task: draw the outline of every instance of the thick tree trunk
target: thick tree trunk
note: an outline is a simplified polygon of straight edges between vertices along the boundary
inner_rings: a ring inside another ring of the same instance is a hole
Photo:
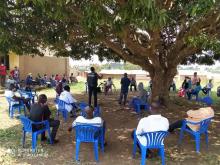
[[[150,76],[152,80],[152,89],[151,98],[151,102],[155,102],[155,101],[160,103],[161,104],[166,106],[168,104],[169,100],[169,87],[173,80],[173,79],[177,72],[177,69],[175,68],[173,68],[165,70],[165,71],[160,68],[156,68],[155,67],[154,72],[150,73]]]

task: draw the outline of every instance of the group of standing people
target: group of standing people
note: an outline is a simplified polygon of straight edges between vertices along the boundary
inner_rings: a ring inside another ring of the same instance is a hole
[[[87,82],[89,97],[89,105],[93,104],[92,103],[92,94],[94,98],[94,107],[97,107],[97,93],[98,79],[102,79],[103,75],[100,75],[95,72],[95,68],[91,66],[90,71],[91,71],[87,76]],[[133,76],[130,80],[127,73],[124,73],[124,75],[121,79],[120,83],[121,85],[121,89],[119,99],[119,104],[122,105],[120,104],[126,105],[128,92],[130,86],[130,90],[131,92],[133,87],[136,92],[137,88],[137,84],[136,81]],[[139,83],[138,87],[138,91],[139,91],[138,97],[145,102],[146,102],[147,98],[147,92],[144,88],[143,83]],[[108,78],[107,83],[107,90],[111,87],[113,83],[111,78]],[[105,92],[106,94],[106,91]]]

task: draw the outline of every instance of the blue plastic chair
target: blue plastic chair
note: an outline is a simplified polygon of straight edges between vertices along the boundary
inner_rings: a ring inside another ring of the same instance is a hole
[[[20,90],[19,92],[21,96],[26,98],[27,97],[28,99],[29,97],[32,102],[33,105],[35,101],[35,98],[37,98],[37,96],[36,92],[31,92],[33,91],[28,92],[30,91]],[[31,102],[30,101],[30,103],[31,103]]]
[[[104,152],[104,133],[102,127],[95,126],[90,124],[80,124],[75,126],[76,146],[76,160],[79,161],[79,153],[80,145],[82,142],[89,143],[94,143],[94,147],[95,159],[98,163],[98,146],[100,143],[102,152]]]
[[[198,100],[203,104],[209,106],[211,106],[213,103],[213,99],[211,97],[207,96],[205,97],[204,97]]]
[[[21,114],[21,109],[25,110],[24,111],[24,114],[26,114],[26,111],[24,103],[21,101],[19,103],[15,103],[19,101],[15,101],[13,98],[7,97],[6,98],[9,104],[9,114],[10,118],[13,118],[14,114],[14,111],[17,110],[18,110],[19,114]]]
[[[81,110],[81,114],[80,112],[81,116],[86,117],[86,115],[85,108],[89,105],[87,103],[83,102],[82,101],[79,105],[79,106]],[[96,117],[100,117],[101,113],[101,108],[98,106],[94,108],[93,116]]]
[[[141,165],[145,165],[147,150],[148,149],[159,149],[159,154],[161,157],[162,161],[162,165],[165,165],[165,154],[164,145],[163,143],[164,139],[168,134],[168,132],[167,131],[163,131],[149,132],[141,134],[140,136],[145,136],[147,140],[147,142],[146,146],[142,145],[138,139],[136,133],[136,129],[134,132],[133,155],[133,157],[135,157],[137,146],[138,143],[141,149]]]
[[[185,120],[184,121],[184,122],[181,128],[179,140],[179,144],[181,144],[183,138],[184,132],[187,132],[191,134],[195,138],[196,146],[196,152],[199,153],[200,151],[200,136],[201,134],[205,134],[206,138],[206,144],[208,148],[208,128],[212,118],[208,118],[208,119],[203,120],[199,122],[192,122]],[[187,125],[187,123],[194,125],[198,125],[199,126],[199,130],[197,131],[191,130],[190,128],[186,127]]]
[[[132,100],[133,104],[133,107],[136,113],[140,113],[141,111],[141,106],[143,106],[145,111],[147,111],[149,109],[149,105],[147,103],[143,103],[139,98],[133,98],[133,102]]]
[[[65,102],[65,101],[58,99],[55,100],[55,101],[58,106],[57,111],[57,119],[59,115],[59,113],[62,113],[62,115],[66,123],[68,116],[68,112],[66,108],[66,105],[73,105]]]
[[[80,102],[79,105],[80,109],[83,111],[88,105],[88,104],[84,102]]]
[[[197,91],[194,91],[196,92],[191,94],[192,96],[190,97],[195,96],[195,100],[198,101],[199,101],[199,93],[201,90]]]
[[[19,117],[23,125],[23,132],[22,145],[24,148],[25,142],[26,133],[31,133],[32,135],[32,152],[34,153],[36,151],[37,141],[38,135],[44,133],[42,132],[48,131],[48,134],[51,145],[53,143],[51,138],[49,122],[47,120],[40,122],[34,122],[29,119],[28,118],[24,116],[21,116]],[[42,125],[43,127],[42,129],[35,131],[34,132],[33,125]]]

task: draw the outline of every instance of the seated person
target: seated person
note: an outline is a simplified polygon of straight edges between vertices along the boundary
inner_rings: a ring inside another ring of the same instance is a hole
[[[78,81],[76,77],[75,78],[72,72],[69,78],[70,82],[71,83],[75,83],[73,82],[77,83]]]
[[[159,111],[159,106],[158,104],[153,102],[151,106],[151,110],[150,111],[151,115],[147,117],[142,118],[139,122],[137,127],[136,132],[137,137],[141,144],[145,146],[147,144],[147,140],[145,136],[140,136],[141,134],[149,132],[163,131],[167,131],[169,127],[169,124],[168,119],[162,116],[161,115]],[[132,139],[134,136],[134,130],[132,133]],[[148,154],[150,154],[152,153],[149,149],[148,152]],[[140,148],[139,144],[137,145],[140,151],[141,151]]]
[[[186,120],[188,121],[195,122],[199,122],[205,119],[209,118],[214,117],[214,112],[212,108],[211,107],[207,107],[205,108],[201,108],[197,110],[191,110],[187,111],[187,116]],[[177,121],[169,126],[169,130],[167,131],[172,132],[176,129],[182,127],[183,123],[184,120],[181,120]],[[194,131],[198,131],[199,127],[199,125],[194,125],[187,123],[187,127],[192,130]]]
[[[29,102],[30,100],[28,97],[27,99],[23,97],[19,97],[15,95],[16,90],[17,90],[14,84],[10,84],[9,89],[7,90],[5,90],[5,97],[6,97],[10,98],[14,100],[14,103],[12,104],[18,104],[22,102],[24,103],[28,110],[29,112],[30,110],[30,106]]]
[[[73,127],[74,127],[78,124],[89,124],[100,127],[102,128],[102,132],[105,140],[105,130],[106,126],[105,121],[103,121],[101,117],[95,117],[93,116],[94,108],[91,106],[87,106],[85,109],[86,114],[86,118],[82,116],[78,116],[72,124],[72,126],[68,128],[68,131],[71,131]]]
[[[172,83],[169,88],[169,92],[170,91],[172,87],[173,91],[176,91],[176,85],[174,80],[173,79]]]
[[[67,84],[64,88],[64,91],[60,94],[59,99],[69,104],[70,105],[64,105],[67,107],[65,107],[67,111],[71,113],[72,115],[71,117],[75,116],[73,115],[73,111],[77,108],[77,104],[76,106],[77,101],[72,95],[70,92],[70,88]]]
[[[192,89],[189,89],[187,92],[188,100],[191,100],[191,95],[195,95],[199,93],[199,91],[202,89],[200,83],[201,82],[197,82],[196,86]]]
[[[55,91],[56,89],[56,95],[57,97],[61,95],[60,94],[63,92],[63,86],[62,82],[59,82],[57,85]]]
[[[26,85],[24,90],[27,92],[32,92],[32,89],[30,85]]]
[[[64,73],[62,80],[61,81],[63,84],[63,86],[67,85],[68,83],[67,77]]]
[[[52,87],[56,87],[56,83],[55,76],[53,74],[50,78],[50,83]]]
[[[60,122],[59,120],[55,120],[51,118],[50,119],[51,112],[47,104],[47,98],[45,94],[40,94],[42,95],[39,95],[38,103],[33,104],[31,107],[29,119],[35,122],[40,122],[46,120],[50,121],[49,122],[50,127],[52,127],[51,137],[53,144],[58,142],[59,141],[54,138],[56,138],[56,134],[60,124]],[[42,141],[47,140],[46,135],[45,137],[45,132],[41,134],[41,139]],[[33,128],[37,130],[42,128],[42,126],[38,126],[38,127]]]
[[[136,81],[134,77],[132,77],[130,83],[130,91],[132,91],[132,87],[134,87],[134,90],[137,91],[137,85]]]
[[[32,85],[33,77],[32,78],[32,73],[29,73],[26,78],[25,83],[27,85]]]
[[[138,85],[138,96],[137,96],[141,101],[143,104],[147,103],[148,93],[144,88],[144,86],[142,82],[141,81]]]
[[[107,94],[107,93],[110,89],[112,92],[112,86],[114,86],[113,81],[112,83],[112,78],[110,77],[109,76],[107,81],[106,81],[104,86],[105,90],[105,94]]]
[[[211,89],[213,88],[213,84],[211,78],[208,83],[202,90],[204,94],[206,94],[210,95]]]
[[[16,84],[16,81],[11,77],[13,76],[9,75],[7,80],[6,81],[6,88],[9,88],[10,84]]]
[[[62,81],[61,80],[61,79],[59,75],[57,73],[55,77],[56,82]]]
[[[179,97],[185,97],[186,92],[189,88],[189,77],[185,76],[185,78],[183,82],[181,87],[178,92]]]

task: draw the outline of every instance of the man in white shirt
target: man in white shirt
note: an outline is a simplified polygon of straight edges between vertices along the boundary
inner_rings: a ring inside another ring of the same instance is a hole
[[[85,109],[86,114],[86,118],[82,116],[78,116],[75,120],[74,122],[73,120],[72,126],[68,128],[68,131],[71,131],[73,127],[77,126],[75,125],[86,124],[90,124],[94,126],[97,126],[102,128],[102,132],[105,140],[105,121],[101,119],[103,118],[99,117],[94,117],[93,114],[94,108],[91,106],[87,106]]]
[[[89,124],[97,126],[102,127],[104,122],[101,117],[93,117],[93,114],[94,108],[90,106],[90,108],[88,105],[85,109],[86,114],[86,118],[82,116],[78,116],[72,124],[72,127],[74,127],[78,124]]]
[[[14,84],[10,84],[9,89],[5,90],[5,97],[10,98],[14,100],[12,103],[14,106],[14,104],[18,104],[22,101],[30,112],[30,106],[29,102],[30,100],[29,98],[19,97],[15,95],[16,88]]]
[[[64,85],[64,91],[62,92],[61,93],[59,97],[59,99],[67,103],[65,108],[66,108],[67,111],[71,113],[72,113],[72,112],[76,106],[77,101],[72,95],[70,92],[70,88],[67,84],[65,87]]]
[[[147,140],[145,136],[140,136],[141,134],[149,132],[163,131],[167,131],[169,128],[169,123],[168,119],[160,115],[159,110],[158,111],[159,105],[158,107],[157,103],[152,103],[151,105],[151,109],[150,111],[151,115],[147,117],[142,118],[139,122],[136,130],[136,134],[138,139],[142,145],[146,146],[147,142]],[[132,134],[132,138],[134,135],[134,131]],[[140,147],[138,144],[138,148],[140,149]]]

